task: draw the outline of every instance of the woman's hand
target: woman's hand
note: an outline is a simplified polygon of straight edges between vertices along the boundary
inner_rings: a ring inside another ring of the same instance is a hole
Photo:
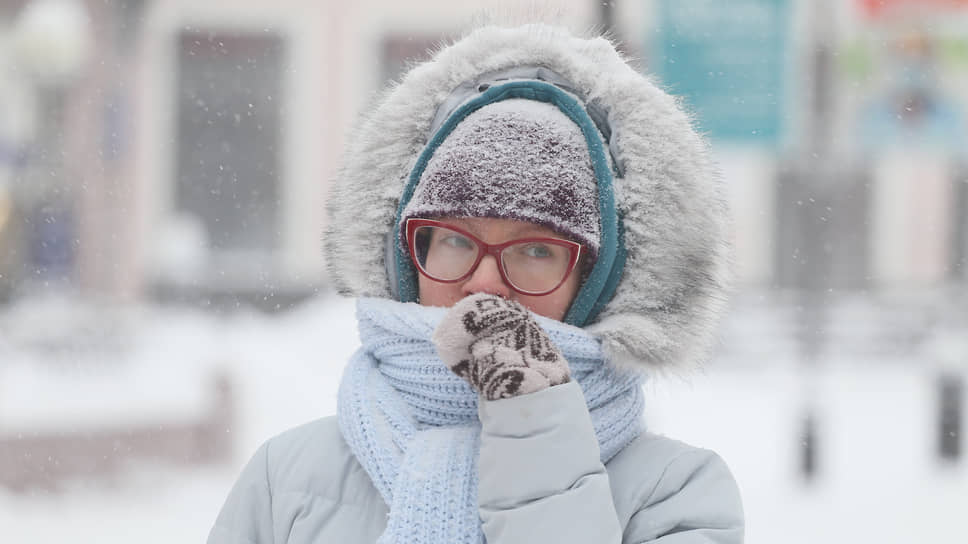
[[[494,295],[479,293],[463,298],[448,312],[433,336],[440,357],[451,370],[466,380],[488,400],[506,398],[538,391],[570,381],[569,369],[565,359],[527,309],[520,304]]]

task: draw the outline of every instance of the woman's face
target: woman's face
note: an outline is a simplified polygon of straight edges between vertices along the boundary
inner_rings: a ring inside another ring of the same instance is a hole
[[[563,319],[579,287],[580,275],[580,265],[576,267],[561,286],[549,294],[541,296],[531,296],[520,294],[509,287],[503,280],[494,257],[486,254],[470,277],[458,283],[440,283],[418,274],[419,298],[421,305],[449,307],[469,295],[482,292],[497,295],[520,303],[537,314],[559,321]],[[527,222],[507,219],[483,218],[441,218],[440,221],[467,231],[488,244],[496,244],[515,239],[534,237],[563,238],[550,228]]]

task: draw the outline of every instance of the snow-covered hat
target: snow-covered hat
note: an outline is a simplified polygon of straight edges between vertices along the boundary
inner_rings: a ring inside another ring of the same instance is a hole
[[[401,218],[401,233],[405,231],[405,220],[414,217],[490,217],[522,220],[544,225],[567,237],[583,243],[593,256],[598,253],[601,228],[595,176],[584,136],[580,128],[555,105],[528,99],[514,98],[489,104],[465,117],[434,151]]]

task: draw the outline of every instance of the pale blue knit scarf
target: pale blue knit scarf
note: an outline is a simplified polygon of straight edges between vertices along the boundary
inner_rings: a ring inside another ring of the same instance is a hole
[[[430,337],[447,310],[388,300],[360,298],[356,306],[362,347],[349,362],[341,382],[338,403],[338,423],[346,441],[389,507],[389,520],[380,543],[484,543],[477,503],[480,422],[477,413],[478,394],[463,380],[455,375],[440,361]],[[603,464],[640,434],[643,403],[642,378],[634,373],[619,372],[604,363],[599,342],[581,329],[539,316],[538,321],[567,359],[572,375],[584,393],[599,444]]]

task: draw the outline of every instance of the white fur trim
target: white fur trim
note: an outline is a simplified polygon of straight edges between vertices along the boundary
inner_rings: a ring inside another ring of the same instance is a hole
[[[455,86],[482,73],[515,66],[536,65],[546,66],[575,84],[588,100],[598,99],[606,109],[626,177],[615,180],[616,204],[624,219],[628,255],[625,272],[614,297],[588,330],[602,339],[605,350],[618,364],[645,365],[654,369],[683,370],[704,362],[713,343],[717,321],[725,302],[730,266],[727,239],[727,212],[720,182],[703,141],[675,99],[630,67],[606,38],[583,39],[558,28],[537,24],[513,28],[483,27],[438,52],[433,59],[412,69],[359,124],[328,200],[329,221],[324,244],[331,279],[341,293],[353,296],[388,297],[390,292],[384,265],[384,237],[390,229],[410,169],[429,138],[428,132],[435,110]]]

